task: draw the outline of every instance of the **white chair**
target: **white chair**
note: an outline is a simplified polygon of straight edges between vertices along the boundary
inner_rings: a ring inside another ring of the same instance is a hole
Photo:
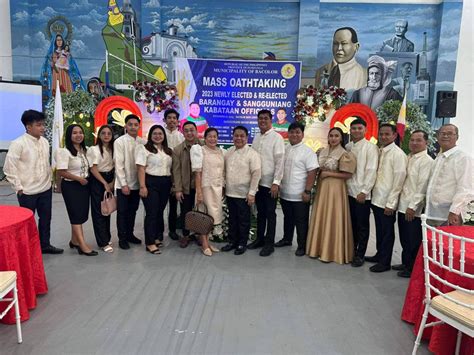
[[[18,343],[22,343],[22,337],[20,317],[19,307],[18,300],[18,295],[16,283],[17,275],[15,271],[7,271],[3,272],[0,272],[0,302],[9,302],[7,307],[0,315],[1,320],[14,305],[15,309],[15,314],[17,331]],[[11,291],[13,291],[13,298],[3,298]]]
[[[458,330],[455,354],[459,354],[461,339],[463,333],[471,337],[474,337],[474,290],[465,288],[452,283],[433,272],[434,266],[474,281],[474,274],[468,273],[465,269],[466,260],[465,259],[466,245],[474,245],[474,239],[454,235],[440,230],[426,224],[427,216],[422,214],[423,244],[424,274],[425,280],[425,308],[412,354],[416,354],[423,332],[425,328],[445,323],[450,325]],[[431,283],[433,279],[454,291],[443,292]],[[429,313],[440,320],[426,324]],[[427,238],[428,230],[431,230],[431,241],[429,247]],[[445,247],[448,251],[447,259],[445,255]],[[432,292],[437,295],[432,297]]]

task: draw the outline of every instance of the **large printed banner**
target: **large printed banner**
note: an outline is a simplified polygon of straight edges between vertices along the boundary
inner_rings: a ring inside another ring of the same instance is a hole
[[[249,144],[258,130],[257,121],[257,112],[262,109],[269,109],[274,115],[274,127],[284,135],[292,118],[291,114],[296,97],[297,91],[300,87],[300,80],[301,62],[224,60],[211,60],[178,58],[176,62],[176,77],[178,94],[180,101],[180,116],[182,124],[187,120],[195,122],[201,137],[207,127],[216,127],[219,131],[219,142],[224,143],[232,143],[232,129],[239,124],[249,128]]]

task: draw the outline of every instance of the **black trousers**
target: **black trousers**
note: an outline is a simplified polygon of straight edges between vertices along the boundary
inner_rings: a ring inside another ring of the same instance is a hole
[[[415,217],[411,222],[405,221],[405,213],[398,212],[398,225],[400,238],[400,242],[402,247],[402,264],[406,266],[408,270],[412,270],[419,248],[422,242],[422,231],[421,220],[419,217]]]
[[[50,246],[50,231],[52,212],[52,190],[51,188],[48,190],[37,194],[31,195],[27,195],[23,193],[21,196],[17,196],[19,204],[22,207],[30,209],[33,213],[37,212],[39,218],[38,223],[38,227],[40,239],[41,248],[43,249]]]
[[[284,216],[284,234],[283,239],[291,243],[292,243],[295,228],[296,226],[298,248],[306,249],[306,241],[308,230],[308,225],[310,204],[300,201],[301,202],[290,201],[280,198],[280,201],[282,208]]]
[[[390,266],[395,238],[394,227],[395,222],[396,218],[396,213],[390,216],[384,215],[384,209],[376,206],[372,204],[372,209],[374,213],[375,222],[376,228],[376,243],[378,263],[379,263],[385,266]]]
[[[148,195],[146,198],[142,198],[145,210],[144,228],[145,236],[145,241],[146,245],[151,245],[155,243],[155,238],[161,241],[163,240],[164,226],[164,212],[170,195],[171,185],[172,185],[170,176],[154,176],[146,174],[145,177],[145,183],[148,191]]]
[[[270,247],[273,248],[275,240],[276,218],[276,211],[277,199],[271,197],[270,188],[259,185],[257,194],[256,195],[257,217],[257,241],[263,241],[266,247]]]
[[[139,194],[139,190],[130,190],[130,195],[124,195],[121,189],[116,189],[117,197],[117,225],[118,235],[119,241],[125,241],[130,238],[134,235],[134,229],[136,213],[138,209],[140,200]]]
[[[183,236],[189,236],[190,232],[189,230],[185,229],[185,217],[186,213],[192,210],[194,206],[195,200],[195,193],[196,193],[195,189],[191,189],[189,194],[183,194],[183,202],[180,203],[180,211],[181,209],[180,219],[182,227],[182,232]]]
[[[169,232],[176,232],[177,224],[177,209],[178,203],[174,192],[171,192],[169,196],[169,205],[168,224]]]
[[[366,251],[370,234],[370,210],[371,204],[370,200],[366,200],[363,204],[357,202],[356,198],[349,196],[349,202],[354,243],[354,256],[364,258]]]
[[[250,207],[247,203],[246,198],[240,198],[226,197],[229,213],[229,242],[237,246],[246,246],[248,239],[250,230],[251,218],[251,212]]]
[[[90,180],[89,180],[91,196],[91,213],[93,225],[94,234],[96,239],[97,244],[100,248],[105,247],[109,243],[111,239],[110,224],[110,216],[103,216],[101,212],[101,202],[103,199],[105,189],[102,183],[98,180],[91,174]],[[114,179],[114,172],[113,170],[109,172],[100,172],[101,175],[107,183],[111,183]]]

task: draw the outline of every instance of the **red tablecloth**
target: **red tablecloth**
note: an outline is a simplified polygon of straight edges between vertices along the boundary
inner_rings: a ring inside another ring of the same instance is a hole
[[[407,291],[401,319],[415,325],[413,333],[417,334],[421,321],[424,308],[423,299],[424,301],[425,293],[422,247],[421,246],[415,262],[411,278]],[[434,327],[426,328],[423,334],[423,339],[429,340],[429,350],[437,354],[450,355],[454,353],[457,331],[456,329],[446,324],[442,324]],[[463,278],[448,271],[439,269],[433,271],[437,274],[447,278],[450,282],[464,287],[470,289],[474,289],[474,279]],[[438,228],[442,230],[457,235],[474,239],[474,227],[466,226],[449,226]],[[474,273],[474,245],[470,243],[466,245],[466,260],[465,269],[467,272]],[[461,354],[474,354],[474,339],[463,334],[461,346]],[[434,284],[444,292],[452,290],[441,284],[436,282],[436,279]],[[446,243],[444,243],[446,249],[444,254],[447,259],[448,252]],[[431,316],[429,316],[427,324],[435,319]]]
[[[17,271],[17,283],[21,321],[29,320],[29,310],[36,308],[36,296],[42,294],[46,294],[48,289],[45,275],[38,231],[32,211],[28,209],[15,206],[0,206],[0,271]],[[14,309],[13,307],[2,320],[3,323],[10,324],[15,324]],[[4,302],[0,302],[0,312],[4,310],[6,306]]]

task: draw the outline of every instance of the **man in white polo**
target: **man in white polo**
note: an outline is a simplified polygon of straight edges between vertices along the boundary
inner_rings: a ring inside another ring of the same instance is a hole
[[[308,226],[311,192],[316,176],[317,169],[319,166],[317,156],[311,149],[302,142],[304,135],[304,127],[301,123],[294,122],[289,125],[288,132],[288,137],[290,144],[286,146],[285,155],[284,172],[280,189],[280,201],[284,215],[284,234],[282,239],[275,244],[275,247],[291,246],[295,227],[297,234],[297,249],[295,253],[296,257],[305,255]]]
[[[272,127],[272,113],[268,110],[260,110],[258,113],[258,126],[260,130],[255,137],[252,146],[259,154],[262,162],[262,174],[256,197],[257,213],[257,237],[255,241],[248,245],[248,249],[255,249],[263,247],[259,255],[265,257],[271,255],[274,251],[276,220],[276,208],[280,185],[283,174],[283,169],[285,148],[283,138]]]
[[[456,145],[459,135],[458,128],[452,124],[445,124],[439,130],[437,136],[441,150],[434,162],[434,166],[428,186],[426,197],[426,209],[425,213],[428,217],[428,223],[437,226],[445,224],[454,225],[462,225],[461,213],[468,203],[474,199],[474,182],[473,159],[465,153]]]

